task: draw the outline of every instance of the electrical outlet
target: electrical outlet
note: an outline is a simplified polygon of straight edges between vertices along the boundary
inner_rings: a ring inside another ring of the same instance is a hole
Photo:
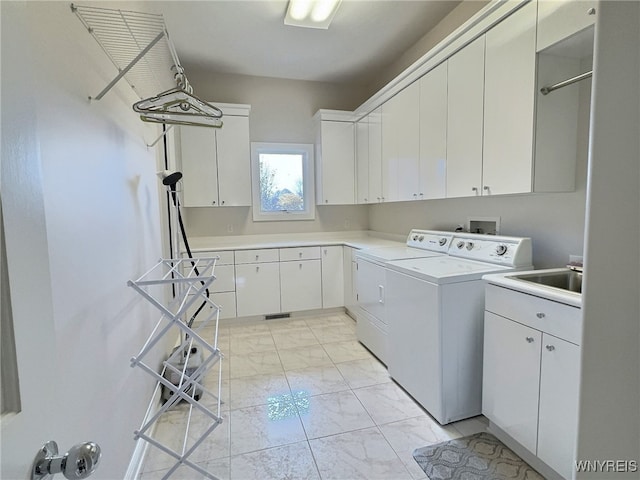
[[[227,233],[233,233],[233,226],[232,224],[228,224],[227,227]]]

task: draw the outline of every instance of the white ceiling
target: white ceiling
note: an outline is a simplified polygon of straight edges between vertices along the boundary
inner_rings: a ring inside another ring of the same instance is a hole
[[[353,84],[369,84],[372,77],[391,64],[459,4],[459,0],[343,0],[328,30],[302,28],[283,25],[283,21],[287,6],[286,0],[228,0],[186,1],[162,1],[146,3],[146,8],[164,14],[167,27],[180,59],[188,74],[191,68],[221,73]]]

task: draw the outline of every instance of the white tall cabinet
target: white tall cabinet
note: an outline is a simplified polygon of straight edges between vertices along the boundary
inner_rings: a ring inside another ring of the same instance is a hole
[[[186,126],[177,127],[179,142],[178,155],[183,176],[183,207],[225,206],[251,206],[250,150],[249,123],[250,106],[246,105],[228,105],[221,105],[224,114],[222,128]]]
[[[322,288],[322,299],[321,306],[324,308],[333,308],[345,305],[344,286],[344,254],[342,245],[335,245],[331,246],[324,246],[321,248]]]
[[[480,196],[482,184],[482,160],[484,100],[484,67],[485,37],[481,36],[447,60],[448,75],[447,120],[447,154],[446,197],[454,197]]]
[[[537,2],[530,2],[486,33],[484,104],[484,134],[482,172],[482,195],[520,193],[531,192],[533,187],[533,151],[535,118],[536,78],[536,26]]]

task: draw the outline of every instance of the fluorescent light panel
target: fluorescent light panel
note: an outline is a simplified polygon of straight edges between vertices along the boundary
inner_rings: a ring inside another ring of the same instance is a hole
[[[342,0],[290,0],[284,22],[286,25],[311,28],[328,29],[329,26]]]

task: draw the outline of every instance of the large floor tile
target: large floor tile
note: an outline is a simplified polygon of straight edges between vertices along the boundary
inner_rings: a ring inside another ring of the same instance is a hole
[[[351,391],[333,393],[311,397],[308,401],[308,409],[300,409],[300,414],[307,437],[311,439],[374,426],[373,421],[356,397]]]
[[[278,349],[287,349],[320,344],[311,330],[311,329],[305,326],[305,327],[298,328],[287,330],[274,331],[272,334],[274,341]]]
[[[259,322],[250,322],[252,323],[244,322],[231,323],[227,326],[230,336],[238,335],[255,334],[261,333],[266,334],[270,333],[269,327],[264,320]]]
[[[325,350],[320,344],[306,346],[293,348],[279,349],[278,352],[283,366],[285,370],[289,370],[298,369],[315,366],[332,365],[333,363],[331,359]]]
[[[354,390],[354,392],[374,421],[378,425],[379,425],[418,416],[426,414],[424,410],[407,394],[398,386],[392,382],[362,388]]]
[[[231,457],[231,480],[258,480],[305,479],[312,480],[320,478],[307,441],[258,451]]]
[[[229,353],[233,356],[249,353],[274,351],[276,347],[270,332],[265,333],[254,333],[243,335],[235,335],[230,338],[230,344]]]
[[[357,341],[355,326],[339,324],[328,324],[330,325],[311,326],[309,327],[321,344],[350,341]]]
[[[353,389],[391,382],[391,380],[385,367],[379,361],[372,357],[369,358],[336,364],[337,367],[349,385]]]
[[[321,476],[323,480],[366,480],[396,480],[411,479],[410,475],[402,462],[376,427],[322,438],[310,440],[310,445]]]
[[[413,458],[413,451],[417,448],[449,440],[461,436],[454,427],[448,426],[442,426],[436,421],[428,415],[421,416],[379,426],[382,433],[403,462],[415,480],[427,478],[424,472]]]
[[[275,351],[259,352],[234,356],[229,359],[230,367],[230,378],[236,378],[264,374],[281,373],[283,369],[278,353]]]
[[[329,343],[324,345],[325,349],[334,363],[339,363],[362,359],[373,358],[369,351],[356,340],[349,340],[349,341]]]
[[[267,405],[263,405],[230,411],[231,435],[231,454],[236,455],[302,441],[306,438],[295,404],[291,395],[284,395],[272,399]]]
[[[285,319],[283,320],[271,320],[267,322],[269,328],[272,333],[277,333],[286,331],[294,329],[307,327],[307,322],[303,319]]]
[[[290,394],[289,385],[284,373],[268,374],[235,378],[230,380],[230,404],[229,408],[234,409],[267,404],[270,398],[278,397],[285,394]]]
[[[285,371],[292,392],[302,391],[306,392],[310,396],[349,390],[350,388],[336,367],[332,364],[328,365],[314,366],[302,369]]]
[[[467,436],[472,435],[478,433],[487,431],[488,423],[488,419],[481,415],[479,416],[460,421],[450,424],[454,428],[459,431],[462,436]]]

